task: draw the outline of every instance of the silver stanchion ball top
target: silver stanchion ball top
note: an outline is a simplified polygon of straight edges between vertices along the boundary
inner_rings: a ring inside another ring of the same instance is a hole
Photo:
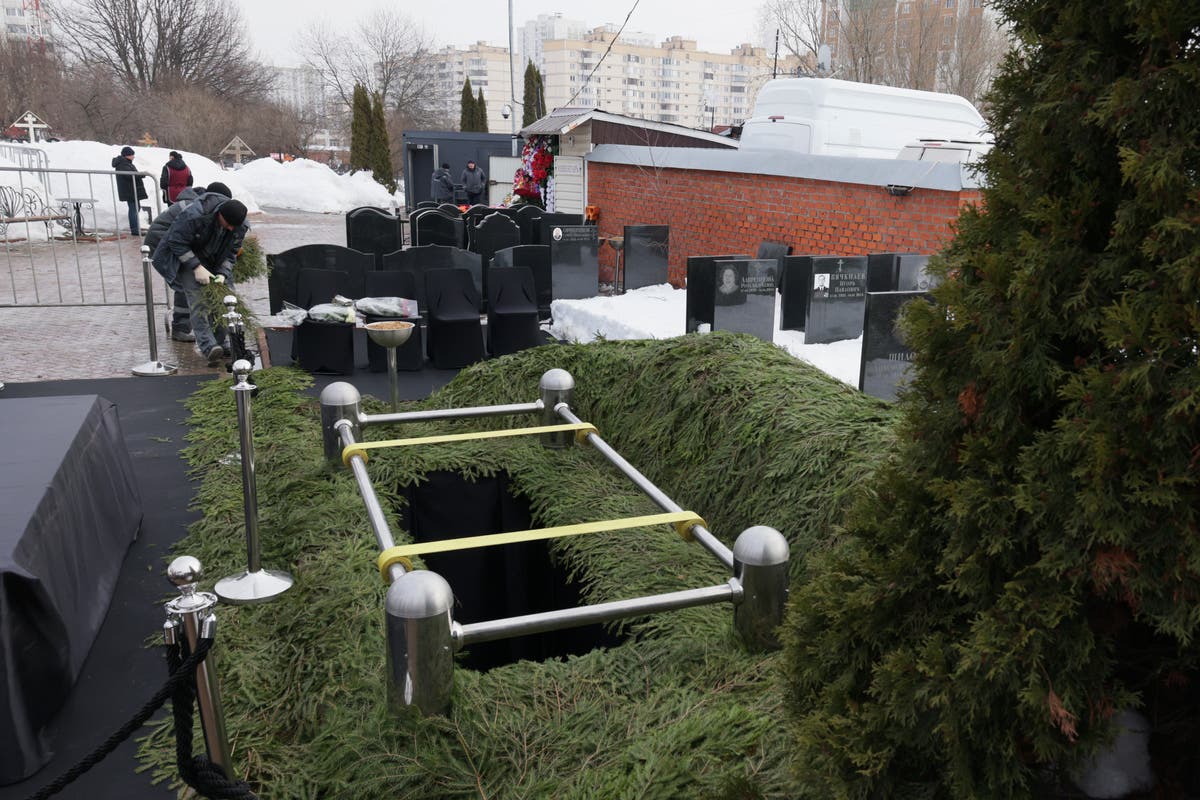
[[[167,576],[174,585],[180,587],[197,583],[203,574],[201,562],[197,558],[190,556],[181,556],[174,559],[168,567]]]
[[[733,549],[734,560],[743,564],[755,566],[767,566],[785,563],[789,558],[789,546],[785,537],[777,530],[768,526],[754,526],[744,530],[736,539]]]
[[[436,573],[426,570],[418,570],[404,574],[391,584],[386,597],[386,611],[389,616],[404,619],[424,619],[448,613],[453,607],[454,601],[453,592],[447,581]]]
[[[361,400],[361,395],[358,389],[350,383],[338,381],[330,384],[321,391],[320,401],[323,406],[356,406]]]
[[[237,302],[237,297],[231,294],[224,296],[222,301],[224,305],[231,309],[236,306]]]
[[[246,381],[252,370],[252,366],[251,362],[245,359],[239,359],[233,362],[231,369],[236,381],[240,383]]]
[[[563,391],[573,389],[575,385],[575,381],[568,371],[558,368],[554,368],[544,373],[539,382],[540,389],[544,390]]]
[[[150,249],[148,245],[144,244],[140,246],[140,251],[144,257],[150,254]]]

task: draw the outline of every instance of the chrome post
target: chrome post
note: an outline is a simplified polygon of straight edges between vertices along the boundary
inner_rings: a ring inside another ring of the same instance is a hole
[[[328,466],[336,468],[342,464],[342,448],[341,437],[337,424],[344,419],[350,424],[350,431],[356,441],[361,438],[361,393],[351,384],[339,381],[329,384],[320,394],[323,445],[325,458]]]
[[[453,593],[448,583],[438,574],[425,570],[407,572],[394,581],[387,592],[385,621],[388,652],[388,700],[393,712],[414,705],[425,715],[448,713],[453,679],[453,649],[451,641]]]
[[[735,541],[733,551],[735,579],[742,584],[742,599],[734,608],[734,626],[746,646],[753,650],[763,651],[776,649],[780,646],[777,629],[782,621],[789,590],[789,546],[785,537],[776,529],[766,526],[753,526],[743,531]]]
[[[197,584],[203,573],[199,560],[189,556],[181,556],[172,561],[167,572],[169,580],[180,589],[180,597],[167,602],[168,621],[164,627],[168,644],[177,643],[181,634],[186,642],[188,652],[194,652],[200,639],[215,637],[216,617],[213,611],[218,601],[216,596],[208,592],[197,591]],[[214,650],[210,649],[206,657],[195,669],[195,687],[201,725],[209,759],[222,768],[227,776],[232,774],[230,752],[218,685]]]
[[[258,510],[252,424],[252,395],[256,387],[247,380],[253,366],[246,359],[238,359],[232,367],[235,378],[234,392],[236,396],[243,486],[247,558],[247,569],[240,574],[220,579],[214,588],[220,599],[232,604],[249,604],[266,602],[288,590],[295,581],[288,572],[262,569],[258,525]]]
[[[237,299],[236,295],[229,294],[223,297],[222,301],[227,311],[222,317],[229,337],[232,351],[235,337],[244,337],[244,318],[236,309]],[[244,338],[238,338],[242,346],[238,353],[245,353]]]
[[[131,371],[135,376],[158,376],[174,374],[177,370],[177,366],[161,362],[158,357],[157,342],[154,315],[153,287],[151,275],[150,255],[149,246],[142,245],[140,249],[142,258],[145,300],[149,339],[150,361],[134,366]]]
[[[555,368],[544,373],[539,380],[542,425],[552,425],[558,423],[558,413],[555,408],[563,403],[569,408],[573,395],[575,384],[573,377],[566,370]],[[574,443],[575,435],[573,431],[558,431],[539,435],[541,443],[544,447],[554,449],[566,449]]]

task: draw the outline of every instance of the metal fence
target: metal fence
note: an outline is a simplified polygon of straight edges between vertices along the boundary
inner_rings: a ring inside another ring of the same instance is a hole
[[[118,199],[117,177],[148,179],[147,198],[139,201],[140,230],[144,233],[162,208],[157,177],[146,172],[132,173],[107,170],[53,169],[45,166],[45,152],[5,144],[0,154],[22,165],[0,169],[0,307],[141,305],[145,290],[138,252],[142,240],[129,234],[128,205]],[[164,291],[162,303],[169,304],[169,295]]]

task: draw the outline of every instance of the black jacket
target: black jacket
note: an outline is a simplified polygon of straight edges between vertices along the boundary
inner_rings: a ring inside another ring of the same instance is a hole
[[[147,199],[148,196],[141,178],[133,176],[117,176],[116,181],[119,201],[126,202]],[[112,160],[112,167],[115,171],[136,173],[138,170],[131,160],[119,155]]]
[[[233,267],[238,251],[249,228],[244,222],[233,230],[226,231],[216,218],[221,205],[229,199],[215,193],[207,193],[196,202],[185,208],[171,224],[166,234],[154,250],[152,261],[155,268],[175,289],[178,272],[183,269],[192,269],[203,264],[211,273],[224,275],[227,282],[231,280]]]
[[[152,254],[176,218],[194,202],[211,196],[203,192],[197,193],[194,187],[188,187],[178,195],[175,203],[170,205],[152,221],[143,242],[145,246],[149,247]],[[220,197],[222,201],[227,198],[214,192],[212,196]],[[218,202],[214,202],[213,207],[221,204]]]
[[[448,169],[440,168],[434,171],[431,181],[431,199],[438,202],[452,202],[454,195],[454,185]]]

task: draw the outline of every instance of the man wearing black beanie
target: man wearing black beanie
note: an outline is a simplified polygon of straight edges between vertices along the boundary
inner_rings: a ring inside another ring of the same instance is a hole
[[[154,251],[152,260],[155,268],[173,288],[183,292],[187,299],[192,330],[199,350],[207,359],[210,367],[220,365],[228,351],[223,345],[224,329],[215,331],[199,300],[203,286],[213,281],[225,283],[232,291],[232,272],[237,253],[249,228],[245,223],[247,208],[241,201],[224,198],[210,191],[176,217]]]

